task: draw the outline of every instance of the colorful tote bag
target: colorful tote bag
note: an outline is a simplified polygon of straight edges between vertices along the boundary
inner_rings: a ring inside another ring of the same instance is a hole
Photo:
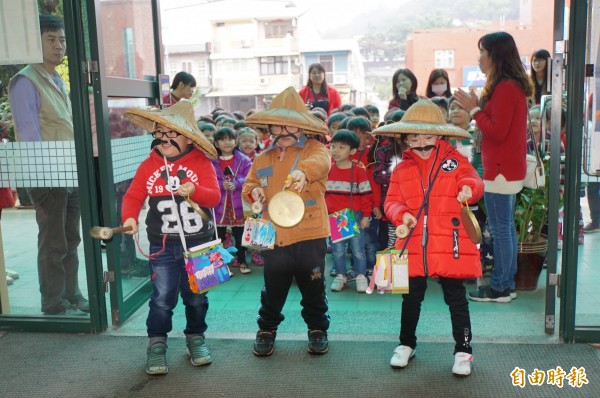
[[[359,226],[356,221],[355,212],[350,208],[346,208],[329,215],[329,219],[331,235],[331,241],[334,243],[340,242],[355,237],[360,236],[360,231]]]
[[[273,249],[275,244],[275,240],[276,232],[271,222],[261,218],[248,217],[245,222],[244,227],[244,231],[242,237],[242,246],[259,251]]]
[[[408,251],[394,250],[384,250],[377,253],[377,260],[373,272],[373,276],[367,289],[366,293],[371,294],[376,290],[381,294],[388,292],[405,294],[409,292],[408,259]]]
[[[225,249],[221,245],[221,240],[217,239],[199,246],[192,248],[186,252],[185,257],[189,284],[192,292],[200,294],[229,281],[230,277],[229,269],[227,265],[234,257]]]

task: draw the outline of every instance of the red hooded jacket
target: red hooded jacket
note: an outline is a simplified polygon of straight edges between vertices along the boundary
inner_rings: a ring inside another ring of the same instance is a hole
[[[429,197],[429,204],[422,212],[407,245],[410,277],[423,276],[457,278],[462,279],[480,277],[482,273],[479,250],[470,240],[461,221],[460,214],[461,205],[457,200],[458,193],[465,184],[471,187],[473,195],[469,203],[476,203],[483,195],[483,182],[468,160],[458,152],[447,141],[437,140],[438,154],[434,153],[425,161],[409,150],[403,152],[403,159],[393,171],[384,207],[386,216],[396,226],[401,224],[403,213],[409,212],[416,217],[424,199],[424,195],[437,169],[441,167]],[[422,247],[423,226],[426,213],[428,238],[425,247]],[[404,239],[397,239],[396,248],[401,249],[404,243]],[[457,233],[457,243],[453,238]]]

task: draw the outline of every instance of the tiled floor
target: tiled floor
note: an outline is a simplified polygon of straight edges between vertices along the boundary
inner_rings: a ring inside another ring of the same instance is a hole
[[[470,303],[475,341],[502,341],[539,342],[556,341],[557,337],[544,335],[545,275],[543,271],[537,290],[530,292],[519,292],[519,298],[509,304],[489,303]],[[330,332],[342,339],[384,339],[395,340],[398,336],[401,295],[357,294],[352,283],[342,292],[327,291],[332,321]],[[11,313],[27,315],[39,315],[39,293],[35,261],[36,253],[35,246],[37,231],[33,211],[10,209],[2,212],[2,228],[4,240],[4,251],[7,267],[20,273],[22,277],[8,287]],[[256,330],[256,316],[262,284],[262,271],[260,267],[252,266],[252,275],[242,275],[234,268],[235,276],[231,282],[209,293],[210,309],[207,319],[210,335],[252,338]],[[578,325],[600,325],[600,295],[597,288],[600,272],[594,257],[600,244],[600,234],[586,235],[584,244],[579,247],[579,277],[576,320]],[[434,280],[430,280],[418,332],[420,339],[426,341],[449,341],[451,337],[449,314],[439,286]],[[296,286],[292,286],[284,311],[286,319],[280,327],[280,334],[283,338],[304,335],[306,327],[300,315],[300,294]],[[144,335],[147,306],[143,305],[122,327],[109,329],[109,334]],[[185,322],[183,308],[180,304],[175,310],[173,334],[181,335]],[[80,274],[80,288],[86,291],[85,270],[81,265]],[[136,285],[144,279],[138,278],[125,279],[129,285]],[[327,286],[332,282],[328,274],[331,263],[328,257]],[[474,289],[475,285],[467,285],[467,290]]]

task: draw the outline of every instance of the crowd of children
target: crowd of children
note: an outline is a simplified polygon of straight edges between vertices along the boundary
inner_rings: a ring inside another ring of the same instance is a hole
[[[390,365],[402,369],[415,354],[417,325],[428,276],[439,280],[451,313],[453,335],[456,342],[453,374],[470,375],[472,357],[470,320],[464,280],[480,277],[486,269],[485,259],[493,257],[493,245],[484,240],[480,248],[470,241],[460,220],[461,203],[470,202],[480,224],[485,229],[485,215],[476,207],[484,192],[480,134],[473,122],[473,115],[482,110],[463,107],[469,97],[452,95],[448,73],[440,68],[432,71],[424,91],[428,100],[418,95],[416,76],[409,69],[398,69],[392,79],[393,97],[382,120],[377,107],[340,104],[323,110],[317,101],[309,101],[290,88],[278,95],[266,110],[242,112],[215,108],[210,115],[199,117],[191,132],[170,126],[163,119],[142,115],[158,123],[146,128],[155,135],[155,151],[146,163],[181,162],[195,153],[189,145],[194,141],[212,160],[213,170],[203,177],[210,195],[201,199],[198,195],[199,185],[182,179],[180,187],[172,187],[179,196],[192,196],[199,205],[214,208],[214,217],[200,233],[186,233],[186,237],[197,243],[207,240],[213,227],[225,246],[235,245],[237,258],[230,264],[244,274],[251,273],[250,264],[264,267],[264,284],[257,321],[259,326],[253,350],[258,357],[272,355],[278,326],[284,319],[282,311],[291,282],[295,279],[302,294],[302,315],[308,327],[308,353],[323,354],[328,351],[327,331],[329,324],[325,279],[325,250],[332,252],[331,292],[339,292],[353,280],[358,293],[366,293],[379,251],[399,247],[401,242],[407,242],[409,263],[408,278],[409,293],[403,295],[400,344],[394,351]],[[241,243],[249,203],[260,202],[267,208],[271,199],[284,188],[295,191],[303,199],[307,213],[293,231],[274,225],[277,234],[275,248],[263,252],[251,251],[249,262],[246,249]],[[170,329],[170,311],[177,301],[168,298],[167,309],[159,293],[174,282],[159,265],[173,261],[163,258],[157,261],[153,276],[154,289],[148,321],[150,338],[147,368],[149,374],[166,374],[166,335]],[[191,300],[184,285],[180,287],[188,319],[186,332],[188,347],[194,365],[208,364],[212,360],[204,341],[206,297]],[[146,191],[135,192],[136,181],[144,176],[137,175],[124,201],[124,224],[137,229],[137,214]],[[154,196],[160,199],[165,195],[150,194],[151,200],[147,223],[153,250],[158,251],[165,246],[153,229]],[[517,295],[512,291],[499,299],[470,295],[471,300],[508,302]],[[539,141],[539,107],[531,109],[531,121]],[[396,229],[401,226],[411,231],[408,240],[398,239]],[[175,244],[167,231],[167,243],[175,245],[169,251],[181,251],[181,245]],[[339,229],[340,237],[333,238],[333,229]],[[215,188],[221,195],[216,204]]]

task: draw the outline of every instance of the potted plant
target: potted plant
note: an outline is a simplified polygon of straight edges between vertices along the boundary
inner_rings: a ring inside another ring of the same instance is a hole
[[[547,250],[547,239],[543,234],[548,218],[548,174],[549,158],[544,159],[544,167],[546,170],[546,187],[537,189],[533,189],[525,188],[516,195],[515,212],[515,225],[516,229],[518,246],[517,263],[517,272],[515,276],[516,290],[535,290],[542,270]]]

